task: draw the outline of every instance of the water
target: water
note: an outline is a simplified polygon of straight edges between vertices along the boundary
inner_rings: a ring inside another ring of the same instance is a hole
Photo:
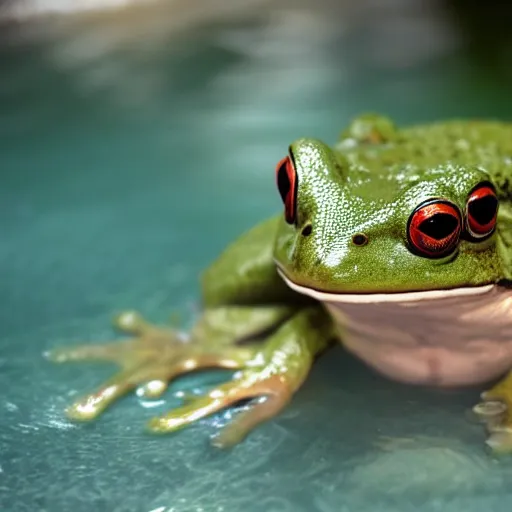
[[[228,453],[209,447],[208,439],[230,414],[218,415],[176,435],[154,438],[144,432],[145,420],[180,403],[175,392],[210,385],[214,376],[197,376],[176,383],[162,402],[148,403],[130,395],[91,426],[69,424],[61,412],[76,394],[89,389],[110,374],[111,368],[88,365],[55,367],[42,358],[43,351],[55,346],[113,338],[109,318],[120,309],[136,308],[153,321],[163,322],[176,310],[190,323],[198,306],[197,275],[229,241],[259,220],[281,208],[272,170],[292,139],[308,134],[332,142],[350,117],[361,111],[383,111],[402,124],[455,116],[512,118],[508,83],[478,68],[435,12],[408,12],[406,26],[374,10],[373,17],[347,7],[335,10],[270,9],[231,21],[205,20],[173,35],[148,31],[144,46],[135,44],[122,24],[107,31],[95,25],[58,31],[42,43],[12,41],[1,49],[0,115],[0,197],[0,277],[2,284],[0,378],[0,510],[192,512],[269,512],[511,510],[512,459],[495,459],[485,448],[483,427],[469,419],[467,412],[478,399],[479,390],[440,392],[405,387],[380,378],[337,348],[323,357],[287,411]]]

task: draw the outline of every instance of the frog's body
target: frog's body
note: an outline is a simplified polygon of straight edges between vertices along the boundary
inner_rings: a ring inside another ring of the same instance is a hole
[[[289,155],[278,164],[277,181],[286,212],[264,222],[237,240],[206,270],[202,280],[204,311],[185,343],[175,333],[148,325],[133,312],[120,316],[118,326],[137,337],[123,342],[58,350],[52,355],[59,361],[94,358],[117,361],[124,370],[99,390],[70,407],[69,415],[78,419],[92,419],[117,397],[135,387],[152,396],[161,393],[172,378],[191,370],[210,366],[240,369],[234,380],[150,423],[153,431],[170,432],[242,399],[266,396],[224,429],[217,441],[221,446],[236,443],[256,425],[278,413],[304,381],[315,357],[336,340],[383,374],[403,382],[444,386],[480,383],[498,377],[512,369],[512,291],[506,285],[512,277],[512,125],[494,122],[448,122],[398,130],[386,117],[364,116],[354,120],[333,149],[314,139],[301,139],[290,146]],[[512,448],[512,383],[508,376],[484,396],[488,403],[477,410],[487,415],[492,444],[501,448]]]

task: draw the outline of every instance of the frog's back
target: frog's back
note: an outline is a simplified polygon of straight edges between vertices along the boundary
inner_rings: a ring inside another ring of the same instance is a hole
[[[343,134],[336,148],[350,162],[351,168],[373,176],[385,174],[414,174],[418,169],[435,168],[449,170],[450,166],[475,166],[483,169],[489,174],[501,195],[508,198],[512,197],[512,123],[493,121],[456,120],[399,128],[394,127],[388,119],[377,116],[364,116],[355,120]]]

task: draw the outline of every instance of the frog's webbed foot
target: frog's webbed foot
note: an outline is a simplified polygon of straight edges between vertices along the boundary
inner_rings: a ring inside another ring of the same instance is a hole
[[[83,397],[70,406],[66,412],[71,419],[85,421],[94,419],[116,400],[136,388],[141,396],[155,398],[165,392],[170,381],[179,375],[202,368],[219,368],[234,369],[241,368],[249,355],[247,349],[233,347],[228,350],[217,351],[198,350],[197,346],[175,331],[154,326],[145,321],[140,315],[134,312],[127,312],[118,316],[114,321],[115,327],[134,337],[125,340],[96,344],[85,344],[68,348],[60,348],[50,351],[47,355],[50,360],[59,363],[78,361],[102,361],[116,363],[122,369],[95,391]]]
[[[202,396],[188,399],[186,405],[176,409],[163,416],[154,418],[149,423],[148,427],[150,431],[160,433],[167,433],[176,431],[203,418],[248,399],[259,399],[250,403],[247,409],[241,412],[225,426],[213,441],[214,445],[221,448],[231,447],[244,439],[248,433],[257,426],[278,414],[288,403],[294,391],[293,385],[283,376],[276,375],[268,376],[262,370],[249,370],[241,372],[230,382],[221,385]]]
[[[251,400],[250,404],[224,427],[212,442],[215,446],[223,448],[230,447],[240,442],[257,426],[278,414],[288,403],[293,395],[301,386],[309,371],[314,357],[329,344],[331,332],[328,323],[322,322],[323,310],[310,308],[297,313],[270,335],[261,350],[254,352],[252,358],[246,361],[244,369],[238,372],[231,381],[220,385],[206,394],[195,398],[189,398],[183,406],[150,421],[149,428],[152,432],[164,433],[176,431],[196,421],[242,401]]]
[[[486,443],[497,453],[512,453],[512,373],[509,373],[503,380],[499,382],[491,389],[482,393],[482,402],[476,405],[473,410],[484,422],[489,433],[489,437]]]
[[[162,433],[176,431],[198,420],[242,401],[251,400],[251,404],[226,425],[214,441],[215,446],[224,447],[235,445],[258,425],[279,413],[301,385],[308,373],[315,356],[327,346],[332,337],[332,328],[321,308],[314,307],[296,311],[277,307],[263,309],[230,307],[204,314],[191,332],[190,339],[185,339],[175,332],[150,325],[135,313],[128,313],[118,317],[117,326],[135,336],[129,340],[102,344],[83,345],[73,348],[56,350],[49,354],[51,359],[58,362],[92,360],[101,360],[117,363],[122,369],[94,392],[75,402],[67,411],[69,418],[83,421],[93,419],[118,398],[130,391],[138,389],[147,396],[155,397],[163,392],[172,379],[184,373],[203,368],[222,368],[239,370],[232,379],[201,396],[187,397],[182,406],[163,416],[150,420],[149,427],[150,431]],[[253,344],[240,346],[235,344],[236,340],[248,340],[257,335],[269,337],[259,345]]]

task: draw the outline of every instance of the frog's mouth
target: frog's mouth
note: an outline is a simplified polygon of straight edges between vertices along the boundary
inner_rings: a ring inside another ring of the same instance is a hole
[[[288,286],[293,290],[299,293],[313,298],[321,302],[337,303],[359,303],[363,304],[383,302],[410,302],[428,300],[443,299],[451,297],[455,297],[479,295],[491,292],[495,288],[496,284],[488,284],[482,286],[432,290],[390,293],[341,293],[327,292],[297,284],[289,279],[279,267],[278,273]]]

